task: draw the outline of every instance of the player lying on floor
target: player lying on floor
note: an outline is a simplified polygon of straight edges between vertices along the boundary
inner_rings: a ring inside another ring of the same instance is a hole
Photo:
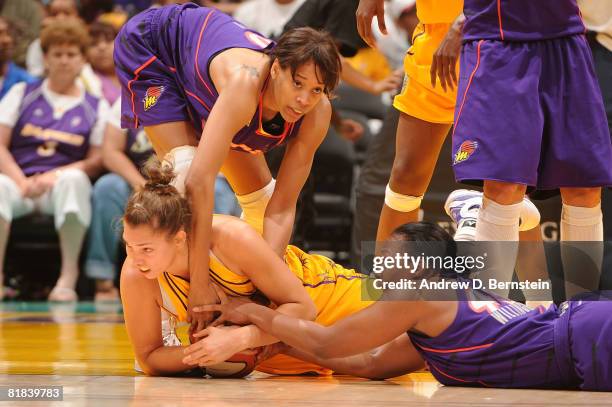
[[[560,306],[540,307],[533,309],[482,290],[467,289],[453,291],[455,300],[401,300],[386,292],[392,301],[381,300],[328,326],[282,314],[272,309],[252,303],[230,301],[224,304],[203,306],[206,311],[222,311],[222,319],[239,323],[252,323],[294,348],[282,350],[287,354],[330,368],[336,372],[372,378],[389,378],[409,373],[427,366],[438,381],[445,385],[479,386],[511,388],[579,388],[585,390],[612,390],[612,318],[612,302],[593,297],[565,302]],[[413,223],[398,227],[390,239],[400,242],[442,242],[444,249],[439,255],[453,255],[456,247],[452,237],[438,226],[426,223]],[[452,270],[421,270],[413,276],[439,282],[442,278],[462,280]],[[197,342],[186,350],[193,359],[204,358],[203,343]],[[205,330],[197,335],[205,336],[209,333]]]
[[[186,325],[187,312],[186,307],[189,289],[188,244],[191,213],[187,202],[170,183],[174,176],[170,168],[160,168],[158,161],[147,163],[148,181],[143,189],[134,193],[128,202],[123,220],[127,258],[121,273],[121,296],[127,330],[136,358],[143,371],[151,375],[168,375],[188,370],[198,365],[212,365],[226,360],[238,352],[278,341],[253,325],[225,329],[213,326],[207,330],[208,337],[199,350],[206,350],[206,356],[196,361],[185,360],[184,348],[174,328],[177,323]],[[258,233],[246,223],[236,218],[218,215],[213,218],[209,265],[211,280],[221,300],[228,296],[245,299],[253,296],[273,305],[278,312],[328,325],[371,304],[367,301],[361,301],[361,283],[367,276],[344,268],[322,256],[310,255],[293,246],[288,247],[283,260],[278,257]],[[286,374],[315,373],[330,374],[331,370],[282,355],[277,355],[259,365],[257,370],[269,373]],[[182,338],[183,344],[188,344],[188,339]]]

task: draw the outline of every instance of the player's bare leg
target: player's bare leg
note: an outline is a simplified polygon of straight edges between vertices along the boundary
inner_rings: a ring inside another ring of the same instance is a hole
[[[381,212],[377,234],[377,241],[385,241],[397,227],[406,223],[418,221],[418,214],[422,198],[430,183],[439,154],[445,138],[451,126],[447,124],[439,124],[427,122],[405,114],[401,113],[397,130],[396,143],[396,153],[389,183],[385,197],[385,203]]]

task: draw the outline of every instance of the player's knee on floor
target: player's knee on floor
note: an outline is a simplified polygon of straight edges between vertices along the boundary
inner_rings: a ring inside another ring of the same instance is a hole
[[[244,195],[237,196],[237,199],[243,211],[241,217],[244,220],[257,230],[261,234],[263,234],[263,223],[267,205],[274,191],[276,181],[273,178],[268,184],[261,189],[251,193]]]
[[[396,211],[401,212],[410,212],[419,208],[423,199],[423,196],[417,196],[419,197],[405,195],[397,193],[391,190],[390,186],[388,184],[385,191],[385,204],[390,208]]]
[[[178,190],[181,195],[185,196],[185,182],[189,168],[196,154],[197,148],[193,146],[184,145],[184,146],[176,147],[166,154],[162,162],[162,166],[167,165],[171,165],[176,176],[172,182],[172,185]]]

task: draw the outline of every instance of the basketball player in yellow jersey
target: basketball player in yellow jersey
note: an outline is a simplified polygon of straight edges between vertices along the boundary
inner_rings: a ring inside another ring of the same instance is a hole
[[[416,0],[417,16],[420,22],[414,31],[412,45],[404,59],[405,80],[401,93],[395,97],[393,106],[401,112],[396,134],[396,152],[389,182],[385,194],[385,202],[380,217],[376,241],[386,240],[394,229],[405,223],[417,221],[419,209],[424,195],[430,182],[436,162],[445,138],[452,126],[456,97],[456,81],[435,83],[431,76],[433,55],[444,41],[449,42],[453,41],[458,54],[461,39],[460,28],[452,26],[456,18],[462,13],[463,0]],[[360,0],[357,12],[357,25],[360,34],[369,45],[374,47],[375,43],[371,30],[373,17],[377,14],[379,26],[382,32],[387,33],[384,25],[384,0]],[[449,29],[456,34],[444,40]]]
[[[187,328],[187,298],[189,290],[188,238],[191,215],[188,203],[170,183],[174,176],[170,168],[160,168],[158,163],[149,163],[146,168],[150,179],[143,189],[134,193],[128,202],[124,217],[124,239],[128,256],[121,273],[121,296],[127,330],[137,361],[144,372],[151,375],[168,375],[188,370],[196,366],[212,365],[226,360],[237,352],[277,342],[276,338],[266,334],[253,324],[232,329],[210,327],[204,332],[207,337],[197,343],[206,356],[196,361],[185,356],[183,345],[188,345],[188,339],[175,331],[178,324]],[[250,297],[265,297],[279,312],[295,317],[313,320],[324,325],[329,325],[342,318],[368,306],[371,302],[361,301],[361,283],[367,276],[343,268],[323,256],[309,255],[292,246],[287,247],[283,262],[256,231],[240,220],[225,216],[215,216],[213,220],[209,263],[211,282],[221,301],[225,296]],[[259,365],[257,369],[268,373],[295,374],[310,372],[329,375],[330,370],[283,355],[277,355]]]

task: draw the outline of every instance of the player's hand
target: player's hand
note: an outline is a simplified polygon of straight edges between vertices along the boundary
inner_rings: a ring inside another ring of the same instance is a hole
[[[384,92],[396,92],[402,83],[403,77],[403,70],[395,70],[389,75],[385,78],[375,83],[373,88],[372,93],[378,95]]]
[[[212,304],[195,307],[194,312],[218,312],[222,313],[209,325],[214,327],[224,324],[225,322],[229,322],[235,325],[248,325],[250,322],[246,315],[240,312],[239,307],[244,304],[253,302],[247,298],[239,297],[228,297],[221,289],[216,286],[213,286],[221,302],[220,304]],[[200,337],[200,335],[194,334],[195,338]]]
[[[355,142],[364,135],[364,129],[362,125],[358,122],[354,120],[350,119],[342,119],[340,125],[338,129],[339,134],[344,138],[352,142]]]
[[[214,303],[218,301],[217,295],[210,284],[203,284],[198,282],[196,278],[192,277],[190,287],[188,298],[187,317],[187,321],[190,322],[189,334],[192,341],[196,340],[192,335],[204,329],[213,318],[212,312],[208,311],[198,311],[194,310],[199,306]]]
[[[184,350],[185,357],[183,359],[183,363],[195,366],[203,366],[216,364],[227,360],[235,354],[244,350],[243,344],[244,340],[240,336],[239,327],[214,327],[210,326],[194,335],[201,339]]]
[[[456,21],[450,27],[440,45],[433,56],[430,72],[432,86],[436,87],[436,79],[439,78],[442,89],[446,92],[447,88],[452,90],[458,85],[457,74],[457,63],[461,49],[462,39],[462,21]]]
[[[359,33],[363,40],[371,47],[376,48],[376,43],[372,31],[372,20],[375,15],[377,18],[379,30],[386,35],[387,33],[384,16],[384,0],[360,0],[356,13],[357,27]]]

